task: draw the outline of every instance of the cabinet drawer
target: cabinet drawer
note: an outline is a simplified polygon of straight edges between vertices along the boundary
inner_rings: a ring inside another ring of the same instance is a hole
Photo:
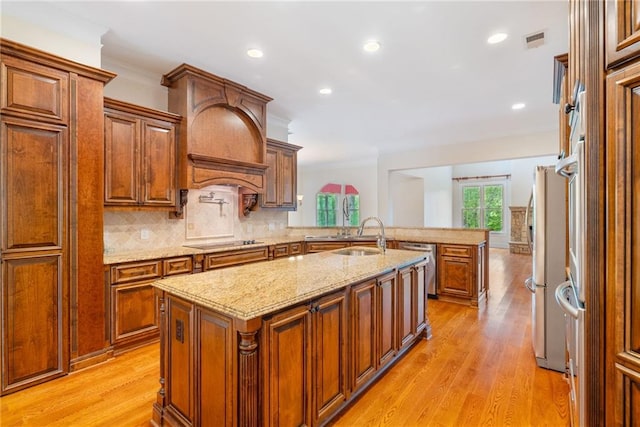
[[[440,249],[440,254],[443,256],[468,257],[467,258],[472,256],[472,248],[468,246],[458,246],[442,245]]]
[[[347,241],[348,242],[306,242],[307,253],[319,252],[326,251],[348,247],[351,244]]]
[[[283,245],[276,245],[274,248],[274,252],[273,254],[274,258],[284,257],[289,255],[290,251],[288,243]]]
[[[268,247],[264,247],[246,250],[230,251],[205,255],[204,269],[207,270],[229,266],[236,265],[260,261],[268,259]]]
[[[169,259],[163,261],[163,271],[164,276],[169,276],[183,274],[188,274],[192,273],[193,269],[193,260],[191,256],[184,256],[186,257],[181,257]]]
[[[301,242],[297,242],[295,243],[291,243],[289,249],[289,255],[295,255],[302,254],[303,250],[303,245]]]
[[[119,265],[111,267],[111,283],[114,284],[145,280],[160,278],[161,274],[161,261],[153,261]]]

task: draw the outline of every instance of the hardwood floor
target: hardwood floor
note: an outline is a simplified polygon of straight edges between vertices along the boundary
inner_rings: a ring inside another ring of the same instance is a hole
[[[568,388],[562,374],[537,367],[531,349],[530,295],[522,284],[531,271],[529,256],[509,254],[507,250],[490,249],[490,291],[488,303],[481,310],[429,299],[429,314],[433,329],[433,339],[419,343],[398,363],[332,424],[338,426],[568,426]],[[158,344],[137,349],[102,364],[35,387],[0,398],[0,426],[147,426],[158,387]]]

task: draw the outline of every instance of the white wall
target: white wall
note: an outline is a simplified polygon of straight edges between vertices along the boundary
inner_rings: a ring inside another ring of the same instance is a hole
[[[425,204],[424,197],[424,181],[422,178],[400,173],[392,173],[389,178],[389,185],[391,197],[392,214],[392,218],[388,221],[389,225],[408,227],[423,227],[424,223],[424,208]]]
[[[316,222],[315,199],[317,193],[326,183],[351,184],[360,192],[360,218],[363,219],[369,216],[377,216],[377,207],[378,203],[377,192],[378,187],[376,169],[376,163],[372,161],[355,161],[353,162],[314,166],[299,166],[298,171],[298,194],[304,195],[302,206],[298,206],[298,211],[289,214],[289,226],[314,226]],[[341,220],[339,216],[338,225],[342,225]]]
[[[471,142],[450,146],[426,146],[424,149],[393,153],[385,153],[378,158],[378,170],[379,183],[378,192],[378,211],[383,221],[388,221],[391,213],[389,200],[390,196],[387,178],[390,172],[396,170],[426,168],[436,166],[446,166],[489,161],[518,159],[520,158],[556,155],[558,148],[558,135],[556,131],[535,134],[515,136],[498,139]]]
[[[83,64],[99,68],[101,67],[101,36],[106,32],[105,28],[87,24],[79,20],[74,27],[60,26],[59,22],[65,22],[61,17],[64,13],[52,6],[44,6],[40,3],[20,2],[3,2],[0,17],[0,36],[7,39]],[[47,15],[43,18],[43,13],[36,13],[41,7],[47,7]]]

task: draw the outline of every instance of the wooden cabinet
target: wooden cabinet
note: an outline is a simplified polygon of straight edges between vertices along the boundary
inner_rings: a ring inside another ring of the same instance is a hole
[[[204,257],[204,270],[209,270],[236,265],[244,264],[261,261],[268,260],[269,256],[269,249],[266,245],[265,247],[261,247],[233,250],[206,254]]]
[[[122,206],[175,207],[177,190],[176,161],[176,127],[181,117],[170,113],[157,111],[111,99],[105,97],[105,197],[104,202],[106,206]]]
[[[0,245],[0,313],[1,349],[0,396],[67,374],[77,360],[104,358],[108,345],[105,335],[105,295],[102,283],[103,221],[102,204],[95,203],[102,190],[102,87],[113,75],[3,39],[0,43]]]
[[[275,245],[270,248],[271,259],[275,259],[283,257],[299,255],[303,253],[304,242],[293,242],[289,243],[284,243]]]
[[[136,262],[114,265],[110,267],[111,319],[111,342],[115,352],[119,353],[144,344],[157,340],[159,336],[159,304],[152,283],[160,278],[180,274],[190,274],[193,270],[193,263],[191,255],[167,259]]]
[[[414,300],[417,294],[417,287],[414,287],[413,270],[410,266],[399,270],[398,275],[398,327],[399,349],[412,342],[416,332],[415,322],[416,310],[414,306]]]
[[[397,351],[396,324],[396,271],[362,283],[352,287],[350,296],[351,306],[351,349],[352,365],[351,386],[352,392],[356,392],[367,385],[375,376],[377,372],[391,362]]]
[[[350,246],[350,241],[307,241],[305,243],[306,249],[306,253],[313,253],[326,251],[344,248]]]
[[[348,363],[347,342],[348,329],[347,324],[348,307],[345,292],[341,291],[323,298],[312,304],[312,330],[313,334],[312,347],[312,371],[313,389],[310,394],[315,397],[313,401],[313,408],[314,424],[318,425],[335,413],[346,402],[348,393],[347,370]]]
[[[311,399],[312,381],[311,313],[309,305],[301,305],[275,315],[264,323],[265,343],[265,377],[266,383],[264,389],[264,426],[296,426],[312,424],[312,403]]]
[[[323,426],[386,370],[397,357],[397,270],[393,270],[367,280],[346,286],[327,295],[320,295],[273,313],[248,319],[236,318],[158,290],[162,333],[161,341],[160,388],[153,410],[154,425],[179,425],[183,426],[214,425]],[[424,261],[407,267],[408,287],[414,290],[424,285]],[[428,321],[425,312],[412,318],[413,330],[420,330]],[[151,274],[153,268],[140,268],[140,275]],[[420,301],[410,301],[409,307],[424,307]]]
[[[350,385],[353,392],[364,386],[374,375],[376,371],[376,298],[377,294],[376,290],[377,284],[375,280],[371,280],[359,284],[352,287],[350,292],[351,334],[351,372]]]
[[[606,24],[605,37],[606,44],[605,47],[607,67],[611,67],[640,57],[640,27],[638,24],[640,21],[640,11],[635,2],[620,1],[614,0],[607,0],[605,8],[605,20]]]
[[[609,195],[607,203],[607,232],[608,240],[607,249],[608,265],[606,281],[606,369],[606,391],[607,425],[637,425],[640,419],[640,401],[638,393],[640,386],[640,312],[637,305],[640,300],[640,276],[636,267],[640,264],[640,208],[636,196],[640,183],[638,168],[640,161],[640,142],[637,130],[640,116],[640,63],[637,62],[607,76],[607,104],[607,191]]]
[[[296,210],[297,206],[297,152],[301,147],[275,140],[267,139],[266,150],[266,162],[268,166],[265,176],[265,187],[264,192],[261,198],[261,206],[268,208],[283,208],[289,210]]]
[[[439,298],[446,301],[459,302],[477,306],[486,299],[486,277],[487,273],[486,266],[486,245],[483,243],[479,245],[460,245],[438,244],[438,266],[437,293]]]
[[[332,415],[343,405],[347,398],[347,312],[346,295],[343,290],[307,304],[296,307],[275,315],[264,322],[266,354],[265,417],[266,425],[314,425],[319,424]]]

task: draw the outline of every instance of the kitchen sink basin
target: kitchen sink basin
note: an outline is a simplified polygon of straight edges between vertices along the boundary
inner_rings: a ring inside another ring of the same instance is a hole
[[[342,249],[333,251],[333,253],[340,255],[355,256],[378,255],[381,253],[378,249],[360,248],[346,248]]]

